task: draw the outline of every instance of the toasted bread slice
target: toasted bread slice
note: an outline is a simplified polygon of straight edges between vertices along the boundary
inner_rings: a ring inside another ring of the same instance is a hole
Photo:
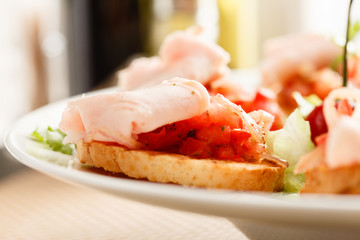
[[[325,166],[321,166],[314,169],[310,170],[305,173],[306,179],[305,184],[301,191],[303,193],[332,193],[355,194],[360,194],[360,165],[354,165],[354,166],[331,169]]]
[[[257,163],[249,163],[209,159],[194,159],[187,156],[153,151],[137,150],[130,150],[124,147],[97,142],[85,143],[81,141],[77,144],[78,156],[81,162],[90,166],[101,168],[114,173],[123,173],[131,178],[142,179],[147,179],[150,181],[166,183],[174,183],[187,186],[250,191],[281,191],[283,188],[284,173],[285,167],[269,161],[264,160]]]

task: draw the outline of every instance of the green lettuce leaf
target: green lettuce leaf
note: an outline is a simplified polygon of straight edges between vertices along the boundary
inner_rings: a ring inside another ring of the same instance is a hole
[[[298,106],[298,108],[300,112],[303,117],[307,117],[315,107],[320,105],[322,104],[322,100],[317,96],[318,95],[312,94],[306,97],[304,97],[298,92],[293,92],[292,96],[293,96]]]
[[[60,129],[53,129],[49,127],[45,130],[40,130],[38,129],[32,132],[31,136],[33,140],[38,142],[42,144],[44,148],[53,150],[54,151],[69,155],[73,155],[73,145],[71,144],[63,144],[63,140],[66,135],[67,134],[63,133]]]
[[[311,135],[309,122],[305,121],[302,115],[297,108],[287,119],[283,128],[279,130],[269,132],[267,137],[266,146],[269,151],[279,158],[287,160],[289,164],[289,168],[286,170],[285,183],[285,187],[284,191],[291,192],[295,192],[299,191],[302,186],[304,182],[304,176],[300,174],[296,175],[293,174],[293,170],[300,158],[302,156],[310,151],[314,148],[314,144],[311,140]]]
[[[294,171],[294,167],[290,167],[285,170],[284,188],[283,190],[284,192],[295,193],[299,192],[300,190],[303,186],[305,181],[305,174],[299,174],[295,175],[293,171]]]

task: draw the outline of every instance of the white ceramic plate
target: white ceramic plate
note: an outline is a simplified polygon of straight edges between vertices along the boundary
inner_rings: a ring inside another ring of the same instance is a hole
[[[320,233],[324,233],[324,228],[328,231],[336,229],[336,234],[340,231],[343,237],[344,232],[339,230],[346,228],[346,233],[360,228],[360,197],[356,196],[312,195],[301,196],[297,194],[276,194],[250,193],[231,191],[209,190],[177,186],[177,185],[155,183],[118,177],[108,176],[92,172],[60,166],[50,162],[38,159],[28,154],[25,149],[29,134],[38,127],[57,127],[68,99],[45,106],[32,112],[18,120],[9,130],[5,139],[6,146],[15,158],[29,167],[64,181],[96,188],[123,197],[147,203],[175,209],[228,218],[244,231],[248,228],[250,236],[254,224],[248,225],[248,221],[262,226],[278,233],[286,229],[286,234],[290,234],[288,230],[294,228],[295,232],[299,233],[299,226],[303,230],[310,226],[317,231],[321,228]],[[112,88],[100,91],[103,92],[116,91]],[[311,236],[318,236],[311,232]],[[100,92],[94,92],[90,94],[97,94]],[[331,234],[332,237],[337,235]]]

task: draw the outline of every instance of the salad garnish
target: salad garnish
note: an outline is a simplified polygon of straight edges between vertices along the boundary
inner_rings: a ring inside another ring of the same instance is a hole
[[[285,171],[285,183],[284,192],[298,192],[302,187],[304,183],[305,179],[304,174],[299,174],[295,175],[293,172],[295,166],[299,160],[301,156],[311,151],[315,147],[311,139],[311,135],[309,122],[305,120],[297,108],[287,119],[283,128],[279,130],[269,132],[267,138],[266,144],[266,148],[276,156],[282,159],[286,159],[289,163],[289,167]]]
[[[298,106],[297,108],[298,108],[302,116],[305,118],[318,106],[322,104],[322,101],[317,95],[313,94],[310,95],[305,97],[301,95],[301,93],[296,91],[292,94]]]
[[[40,130],[38,129],[33,131],[31,135],[32,140],[34,140],[40,143],[44,146],[44,148],[50,149],[54,151],[69,155],[73,155],[73,145],[71,144],[63,144],[63,140],[66,135],[66,134],[59,129],[54,129],[49,126],[46,130]]]

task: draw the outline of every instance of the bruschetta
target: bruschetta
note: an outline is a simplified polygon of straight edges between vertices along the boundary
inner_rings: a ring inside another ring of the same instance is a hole
[[[248,114],[239,106],[231,102],[221,95],[210,96],[207,90],[200,82],[181,78],[174,78],[153,86],[132,91],[122,91],[114,93],[85,97],[71,101],[63,113],[59,128],[67,135],[63,142],[77,144],[78,156],[82,163],[93,167],[102,168],[110,172],[117,173],[121,172],[133,178],[165,183],[174,183],[187,186],[253,191],[281,191],[283,187],[284,173],[286,163],[270,155],[266,151],[265,146],[266,134],[273,122],[273,116],[263,111],[256,111]]]

